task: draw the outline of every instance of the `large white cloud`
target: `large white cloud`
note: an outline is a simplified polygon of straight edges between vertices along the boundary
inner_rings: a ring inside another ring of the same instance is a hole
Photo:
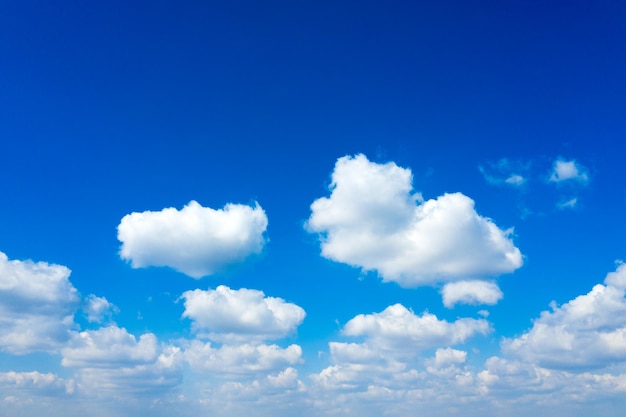
[[[620,263],[615,271],[607,275],[604,284],[595,285],[589,293],[579,296],[560,306],[552,303],[552,311],[545,311],[535,320],[531,329],[517,338],[504,340],[502,350],[506,353],[546,368],[566,369],[570,370],[600,368],[617,363],[626,363],[626,301],[625,297],[626,281],[626,265]]]
[[[394,281],[405,287],[411,287],[470,278],[479,278],[511,272],[522,266],[522,255],[510,238],[510,232],[499,229],[490,219],[481,216],[475,211],[473,200],[461,193],[445,194],[437,198],[422,202],[419,194],[413,193],[411,170],[399,167],[394,163],[379,164],[371,162],[363,155],[341,157],[338,161],[332,174],[331,195],[314,201],[310,208],[312,212],[307,224],[307,230],[321,234],[322,257],[359,267],[366,271],[376,270],[385,281]]]
[[[275,297],[266,297],[262,291],[242,288],[237,291],[222,285],[213,290],[202,290],[198,289],[183,293],[185,309],[183,316],[189,318],[193,321],[193,329],[198,332],[199,337],[206,337],[218,341],[246,341],[278,339],[293,333],[305,318],[305,311],[297,305]]]
[[[79,294],[69,280],[70,270],[64,266],[32,261],[9,260],[5,254],[0,251],[0,349],[13,353],[22,354],[34,351],[54,351],[69,338],[69,332],[74,323],[73,318],[79,299]]]
[[[210,344],[194,340],[184,349],[184,358],[195,372],[210,372],[214,374],[231,375],[240,375],[279,371],[290,365],[301,363],[302,350],[300,346],[293,344],[283,349],[276,345],[268,345],[264,344],[256,345],[247,344],[235,345],[223,345],[217,349]]]
[[[118,238],[122,243],[120,255],[124,259],[130,261],[133,268],[139,268],[151,266],[168,266],[195,278],[213,274],[234,263],[241,262],[250,255],[260,253],[266,241],[263,235],[267,227],[268,219],[263,209],[257,203],[254,207],[237,204],[228,204],[222,209],[217,210],[203,206],[192,200],[184,209],[167,208],[157,212],[149,211],[132,213],[123,217],[118,227]]]

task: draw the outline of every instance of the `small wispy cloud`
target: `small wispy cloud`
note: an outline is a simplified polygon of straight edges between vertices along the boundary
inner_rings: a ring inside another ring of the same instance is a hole
[[[483,165],[479,165],[478,169],[489,184],[500,186],[505,186],[520,187],[527,183],[530,169],[530,163],[524,163],[519,161],[515,161],[505,158],[501,158],[500,160]]]

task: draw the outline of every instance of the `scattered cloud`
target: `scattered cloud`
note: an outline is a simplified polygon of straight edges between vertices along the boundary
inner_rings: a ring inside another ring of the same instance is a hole
[[[477,305],[480,304],[495,305],[503,296],[502,292],[496,283],[484,281],[459,281],[446,284],[441,291],[444,305],[450,309],[457,303]]]
[[[122,259],[130,261],[133,268],[139,268],[153,266],[167,266],[194,278],[199,278],[216,273],[228,266],[242,261],[250,255],[260,253],[266,241],[264,235],[269,221],[264,211],[257,203],[254,207],[230,203],[220,210],[204,207],[195,201],[190,201],[183,209],[167,208],[157,212],[149,211],[132,213],[123,217],[118,227],[118,240],[122,242],[120,253]]]
[[[0,349],[15,354],[24,354],[36,351],[56,351],[70,336],[69,330],[74,326],[73,316],[79,300],[78,292],[69,280],[71,271],[64,266],[41,262],[10,260],[4,253],[0,252]]]
[[[473,200],[461,193],[445,194],[437,198],[421,202],[420,195],[412,191],[412,175],[410,170],[399,167],[394,163],[379,164],[371,162],[363,155],[347,156],[339,159],[332,174],[331,195],[315,200],[311,206],[311,215],[306,226],[309,231],[320,234],[322,254],[326,258],[358,267],[365,271],[377,271],[384,281],[394,281],[407,288],[475,277],[490,276],[511,272],[522,266],[522,255],[510,238],[511,231],[500,230],[491,220],[475,212]]]
[[[620,263],[615,271],[607,275],[604,285],[596,284],[589,293],[579,296],[560,306],[552,302],[552,311],[545,311],[534,321],[531,330],[516,338],[504,339],[502,348],[504,352],[529,363],[537,364],[543,368],[562,369],[573,371],[600,368],[617,363],[626,363],[626,265]]]
[[[568,200],[558,203],[557,206],[560,209],[571,209],[575,208],[579,200],[575,197]]]
[[[90,294],[85,300],[85,304],[83,308],[87,321],[91,323],[101,323],[107,320],[110,320],[113,314],[117,314],[119,310],[115,305],[111,303],[104,297],[100,297]]]
[[[507,186],[520,187],[526,184],[528,180],[531,164],[503,158],[494,163],[489,163],[485,165],[479,165],[479,170],[487,182],[493,185],[502,186]]]
[[[293,333],[305,318],[306,312],[296,304],[286,302],[282,298],[268,297],[261,291],[244,288],[237,290],[221,285],[214,290],[199,290],[187,291],[180,297],[184,300],[185,310],[182,316],[192,320],[192,326],[199,336],[222,342],[243,342],[279,339]]]
[[[589,177],[588,170],[574,160],[569,161],[559,158],[554,163],[552,171],[549,178],[549,181],[555,183],[572,182],[576,182],[584,185],[588,183],[590,178]]]

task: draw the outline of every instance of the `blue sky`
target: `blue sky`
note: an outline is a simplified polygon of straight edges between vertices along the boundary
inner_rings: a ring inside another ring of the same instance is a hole
[[[626,178],[623,168],[626,96],[626,10],[622,2],[398,2],[229,2],[109,2],[105,5],[26,1],[0,4],[0,120],[2,199],[0,206],[0,402],[3,416],[27,416],[43,412],[73,416],[187,415],[340,416],[416,415],[497,416],[619,414],[626,388],[626,272],[625,234]]]

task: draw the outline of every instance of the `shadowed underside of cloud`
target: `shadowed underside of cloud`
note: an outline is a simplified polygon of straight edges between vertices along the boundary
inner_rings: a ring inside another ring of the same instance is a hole
[[[332,172],[331,195],[317,199],[311,206],[311,214],[306,226],[309,231],[320,234],[322,254],[326,258],[358,267],[365,271],[375,271],[386,281],[394,281],[405,287],[413,287],[467,279],[471,277],[475,279],[512,272],[522,265],[522,255],[510,238],[510,231],[500,230],[490,218],[480,216],[475,210],[473,200],[460,193],[447,194],[423,202],[420,195],[413,192],[411,171],[393,163],[379,164],[371,162],[363,155],[341,157]]]
[[[167,266],[194,278],[199,278],[219,272],[228,266],[242,261],[250,255],[260,253],[266,241],[263,235],[267,227],[268,219],[263,209],[257,203],[254,207],[237,204],[228,204],[222,209],[216,210],[202,206],[192,201],[182,209],[168,208],[158,211],[134,212],[123,217],[118,227],[118,238],[122,243],[119,255],[124,259],[130,261],[133,268],[139,268],[153,266]]]

